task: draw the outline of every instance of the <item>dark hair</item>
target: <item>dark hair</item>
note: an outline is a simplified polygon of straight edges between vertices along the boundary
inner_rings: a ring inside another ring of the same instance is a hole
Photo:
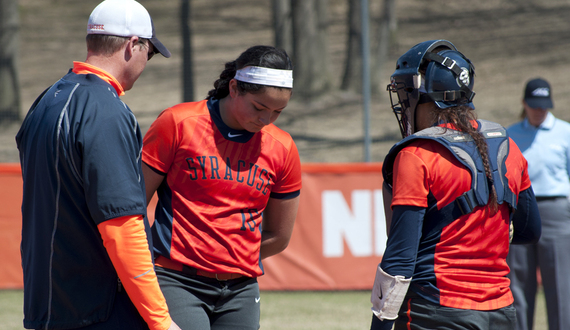
[[[214,88],[208,92],[207,98],[221,99],[229,94],[229,81],[234,78],[237,70],[249,66],[256,66],[277,69],[288,70],[292,70],[292,64],[290,59],[285,51],[271,46],[258,45],[249,48],[245,51],[235,60],[225,64],[225,68],[220,75],[219,79],[214,82]],[[267,86],[238,81],[238,88],[241,93],[257,93]]]
[[[474,140],[483,162],[487,179],[489,183],[490,191],[488,204],[494,214],[498,209],[498,199],[495,187],[494,188],[491,170],[489,162],[488,147],[485,137],[472,126],[471,121],[477,119],[475,112],[468,105],[463,105],[441,109],[437,108],[434,115],[436,122],[443,122],[452,124],[459,131],[469,134]]]

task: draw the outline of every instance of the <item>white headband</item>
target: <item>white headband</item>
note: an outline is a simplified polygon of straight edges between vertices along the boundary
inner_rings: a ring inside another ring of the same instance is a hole
[[[250,66],[237,70],[234,79],[245,82],[263,85],[280,87],[289,88],[293,88],[293,83],[292,70],[284,70],[253,66]]]

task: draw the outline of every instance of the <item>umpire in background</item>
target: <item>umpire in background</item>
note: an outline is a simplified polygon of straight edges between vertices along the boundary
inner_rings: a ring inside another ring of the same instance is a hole
[[[537,266],[540,269],[546,302],[549,330],[570,329],[570,204],[568,198],[570,191],[570,124],[555,117],[550,110],[554,108],[550,84],[541,77],[527,81],[524,92],[522,120],[508,128],[509,134],[519,147],[528,162],[529,175],[536,198],[542,222],[542,235],[537,244],[512,246],[507,261],[511,269],[509,276],[511,280],[511,288],[515,300],[514,305],[517,311],[517,330],[529,330],[533,328],[537,287]]]
[[[169,58],[170,52],[156,38],[151,18],[145,7],[133,0],[106,0],[99,4],[90,15],[87,30],[87,58],[85,62],[74,62],[73,67],[66,75],[42,93],[31,107],[16,137],[22,170],[24,189],[22,209],[23,224],[21,249],[24,278],[24,327],[30,329],[180,329],[171,319],[154,271],[147,233],[150,227],[146,215],[145,187],[141,167],[142,137],[135,116],[119,97],[132,87],[155,52]]]

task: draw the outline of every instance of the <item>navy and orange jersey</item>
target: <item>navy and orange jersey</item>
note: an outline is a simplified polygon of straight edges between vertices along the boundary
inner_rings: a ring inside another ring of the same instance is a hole
[[[412,279],[410,291],[438,305],[460,309],[491,310],[509,306],[513,301],[507,276],[509,269],[506,262],[509,246],[509,227],[511,211],[507,203],[500,204],[497,212],[492,212],[489,206],[478,206],[471,212],[450,223],[434,235],[427,235],[423,217],[426,211],[434,207],[440,209],[471,189],[471,173],[444,145],[432,140],[415,140],[399,152],[395,158],[392,207],[394,211],[387,247],[381,266],[383,270],[392,275],[401,275]],[[509,138],[509,153],[506,159],[508,186],[515,195],[531,188],[526,161],[515,143]]]
[[[145,187],[141,169],[142,136],[135,116],[119,96],[123,92],[119,83],[108,74],[86,63],[74,62],[74,68],[41,95],[29,111],[16,137],[21,162],[24,190],[22,208],[22,236],[21,249],[24,278],[24,327],[29,328],[76,328],[107,319],[117,290],[117,273],[104,246],[97,226],[111,219],[128,216],[142,216],[150,238],[150,227],[146,218]]]
[[[270,124],[257,133],[233,130],[224,124],[220,116],[218,100],[211,99],[197,102],[183,103],[163,111],[151,126],[144,139],[143,161],[157,172],[167,175],[157,191],[158,201],[153,228],[154,252],[186,265],[210,272],[225,273],[237,273],[252,277],[261,276],[263,272],[259,256],[260,252],[262,214],[270,198],[289,198],[298,196],[301,188],[300,158],[295,144],[289,134]]]

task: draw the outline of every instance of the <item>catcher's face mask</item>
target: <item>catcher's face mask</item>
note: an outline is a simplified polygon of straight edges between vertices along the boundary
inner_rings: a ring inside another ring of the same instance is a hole
[[[391,82],[387,87],[387,91],[389,92],[391,107],[398,121],[402,137],[404,138],[414,133],[415,123],[414,123],[416,107],[420,100],[421,96],[419,89],[421,85],[421,75],[415,75],[397,76],[393,75],[391,78]],[[392,94],[397,93],[397,100]]]

